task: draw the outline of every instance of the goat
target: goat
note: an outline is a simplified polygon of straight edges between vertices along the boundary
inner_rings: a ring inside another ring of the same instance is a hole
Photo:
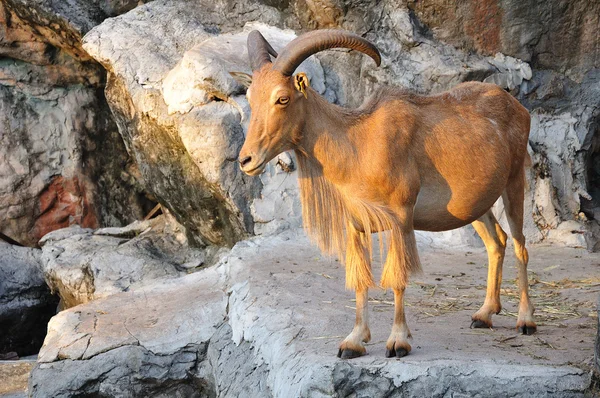
[[[240,168],[249,175],[259,175],[268,162],[283,151],[294,150],[298,160],[303,222],[308,234],[316,240],[322,250],[345,258],[346,286],[356,291],[356,322],[352,331],[340,344],[338,358],[354,358],[367,353],[363,344],[371,339],[368,321],[368,288],[375,286],[371,269],[371,233],[389,231],[389,241],[380,286],[394,290],[395,316],[390,336],[386,344],[386,357],[403,357],[412,350],[408,340],[411,335],[405,319],[403,299],[409,275],[421,269],[414,230],[440,231],[458,228],[471,223],[485,244],[489,262],[486,298],[481,308],[472,315],[472,327],[492,327],[492,316],[501,310],[500,289],[507,236],[492,213],[491,206],[502,196],[518,262],[520,302],[516,327],[522,334],[533,334],[536,330],[528,289],[527,269],[528,255],[522,230],[525,175],[530,118],[528,111],[508,93],[496,85],[474,82],[463,83],[438,95],[422,96],[394,88],[383,88],[356,110],[346,109],[330,103],[311,88],[308,77],[303,73],[292,75],[301,62],[314,53],[327,49],[343,47],[363,52],[380,65],[381,55],[372,43],[352,33],[335,30],[321,30],[304,34],[291,41],[278,55],[258,31],[252,31],[248,38],[248,50],[253,76],[233,73],[249,83],[247,94],[252,111],[247,137],[239,155]]]

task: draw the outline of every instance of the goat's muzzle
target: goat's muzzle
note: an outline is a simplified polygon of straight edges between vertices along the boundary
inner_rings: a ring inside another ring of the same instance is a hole
[[[245,156],[244,158],[240,158],[239,161],[241,167],[243,170],[243,167],[247,165],[251,162],[252,158],[251,156]]]
[[[249,175],[254,176],[260,174],[264,169],[266,163],[263,158],[263,160],[256,160],[256,157],[248,155],[240,155],[238,160],[240,165],[240,169],[245,173]]]

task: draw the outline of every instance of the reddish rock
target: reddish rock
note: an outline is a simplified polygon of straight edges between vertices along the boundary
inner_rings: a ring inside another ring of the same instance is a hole
[[[39,204],[40,214],[35,223],[34,232],[35,237],[39,239],[48,233],[57,229],[64,228],[74,225],[79,225],[85,228],[99,228],[98,218],[88,197],[88,192],[80,181],[78,177],[68,179],[57,175],[41,194],[39,197]]]
[[[433,0],[429,1],[407,0],[406,4],[415,14],[418,19],[440,39],[461,49],[476,51],[485,55],[492,55],[499,52],[519,58],[531,63],[534,68],[558,70],[571,69],[575,75],[583,74],[591,68],[600,66],[600,36],[597,31],[600,24],[600,2],[551,0],[542,2],[534,0],[508,0],[500,2],[495,0],[461,1]]]
[[[27,246],[34,246],[45,233],[75,224],[87,227],[124,225],[143,217],[155,204],[135,179],[136,169],[126,150],[103,93],[106,71],[81,48],[80,39],[87,31],[106,18],[129,10],[138,4],[138,0],[77,1],[73,2],[6,0],[0,3],[0,233]]]
[[[465,22],[465,32],[474,40],[474,46],[479,52],[492,55],[501,47],[500,38],[503,15],[503,11],[496,0],[482,0],[470,4],[470,17]]]

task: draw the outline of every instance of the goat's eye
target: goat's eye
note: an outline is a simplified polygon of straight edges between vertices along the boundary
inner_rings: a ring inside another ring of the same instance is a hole
[[[283,97],[279,97],[277,101],[278,104],[284,105],[288,104],[290,98],[286,96],[281,96]]]

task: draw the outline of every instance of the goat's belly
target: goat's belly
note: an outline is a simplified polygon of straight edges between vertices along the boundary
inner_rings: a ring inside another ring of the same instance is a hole
[[[479,190],[452,191],[449,189],[444,190],[436,189],[422,189],[419,194],[417,202],[414,210],[413,222],[415,230],[434,231],[444,231],[459,228],[469,224],[476,220],[486,213],[493,205],[500,196],[504,188],[504,184],[494,184]]]
[[[468,217],[458,217],[445,210],[440,210],[436,211],[431,211],[421,214],[417,212],[415,213],[414,224],[414,229],[424,231],[446,231],[462,227],[471,223],[484,214],[487,210],[484,211],[479,214]]]

